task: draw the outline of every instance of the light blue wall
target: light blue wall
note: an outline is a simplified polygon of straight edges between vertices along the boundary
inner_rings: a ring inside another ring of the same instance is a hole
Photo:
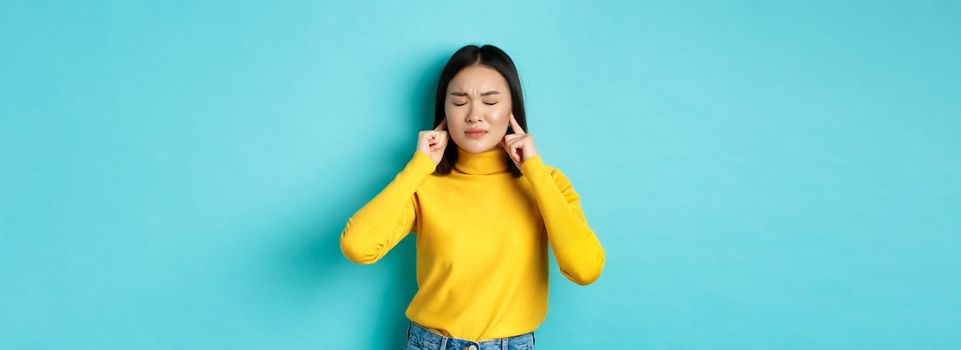
[[[338,237],[348,217],[387,184],[413,154],[416,131],[430,127],[432,90],[445,60],[464,43],[496,44],[515,58],[527,95],[530,129],[546,162],[566,172],[581,195],[585,213],[607,251],[607,266],[597,283],[583,288],[563,279],[552,259],[550,313],[537,332],[539,349],[623,348],[644,349],[954,349],[961,345],[961,140],[961,3],[953,1],[882,3],[867,1],[797,5],[756,2],[499,2],[380,2],[249,1],[7,1],[0,7],[0,349],[401,349],[407,329],[403,312],[415,290],[413,235],[374,266],[353,265],[340,254]]]

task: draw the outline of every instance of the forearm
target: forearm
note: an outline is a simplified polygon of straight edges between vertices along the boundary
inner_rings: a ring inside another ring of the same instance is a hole
[[[562,273],[573,282],[582,285],[590,284],[599,277],[605,263],[605,253],[600,241],[589,226],[580,207],[579,198],[566,178],[555,180],[538,154],[521,164],[521,170],[531,183],[537,203],[545,224],[549,240]]]
[[[425,153],[417,152],[407,164],[384,189],[368,202],[349,219],[340,239],[342,251],[347,258],[357,263],[368,264],[375,262],[381,258],[409,232],[415,219],[414,203],[412,198],[419,184],[434,171],[435,165]]]

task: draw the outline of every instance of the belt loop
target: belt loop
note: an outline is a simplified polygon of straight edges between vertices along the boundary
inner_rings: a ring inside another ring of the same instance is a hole
[[[447,345],[448,337],[444,336],[442,338],[439,350],[445,350]]]
[[[509,344],[508,339],[509,338],[506,337],[502,338],[502,350],[508,350],[508,346]]]

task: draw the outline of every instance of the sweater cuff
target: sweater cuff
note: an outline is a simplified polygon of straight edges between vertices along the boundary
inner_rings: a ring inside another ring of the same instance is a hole
[[[415,153],[411,160],[409,161],[404,170],[405,173],[411,173],[417,175],[426,176],[431,174],[436,170],[436,166],[428,155],[420,151],[415,151]]]
[[[543,170],[544,164],[540,154],[537,154],[532,157],[521,163],[520,169],[523,174],[528,175],[532,175],[538,171]]]

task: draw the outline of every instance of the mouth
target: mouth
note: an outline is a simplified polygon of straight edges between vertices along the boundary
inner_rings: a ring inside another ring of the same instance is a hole
[[[468,137],[473,138],[480,138],[484,136],[488,133],[488,131],[481,129],[470,129],[466,131],[465,132],[465,133]]]

